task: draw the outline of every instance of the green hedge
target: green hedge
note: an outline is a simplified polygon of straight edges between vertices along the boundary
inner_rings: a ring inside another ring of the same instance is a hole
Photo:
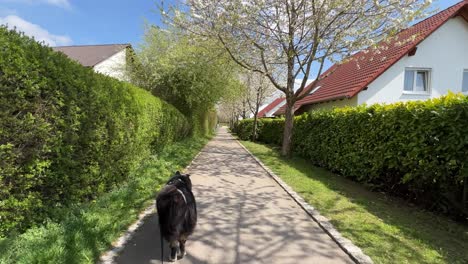
[[[214,134],[217,123],[217,113],[214,109],[206,110],[194,109],[195,113],[188,117],[192,130],[192,136],[197,137],[209,137]]]
[[[293,138],[293,146],[294,152],[308,159],[313,163],[380,190],[394,193],[425,204],[435,210],[447,210],[464,211],[462,202],[464,183],[468,178],[468,97],[451,94],[447,96],[426,101],[399,103],[388,105],[373,105],[369,107],[340,108],[334,110],[309,113],[296,117]],[[259,127],[259,140],[267,143],[280,144],[284,120],[280,119],[261,119]],[[234,129],[241,139],[250,139],[252,119],[239,122]]]
[[[101,254],[109,249],[112,243],[126,231],[129,225],[135,221],[142,210],[154,201],[155,193],[168,179],[176,170],[180,170],[187,166],[188,164],[207,142],[207,138],[195,138],[191,137],[169,145],[156,154],[144,160],[138,168],[131,172],[128,180],[110,191],[100,196],[92,202],[75,205],[64,209],[64,216],[56,221],[48,221],[46,224],[30,228],[23,233],[0,239],[0,264],[7,264],[56,263],[71,264],[78,263],[82,264],[89,263],[97,263]]]
[[[131,85],[97,73],[38,43],[32,39],[0,26],[0,235],[10,231],[21,231],[54,215],[55,209],[73,203],[91,200],[119,183],[124,181],[131,170],[152,152],[160,150],[169,143],[182,138],[190,133],[190,127],[185,117],[173,107],[153,96],[148,92]]]
[[[270,118],[265,118],[261,119],[258,119],[257,131],[258,133],[258,141],[270,144],[280,145],[282,141],[284,119],[282,118],[268,119]],[[253,119],[245,119],[233,124],[235,125],[231,128],[237,135],[237,136],[243,140],[252,140],[253,136]]]

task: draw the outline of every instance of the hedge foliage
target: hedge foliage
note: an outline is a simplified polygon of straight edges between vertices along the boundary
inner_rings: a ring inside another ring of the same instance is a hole
[[[321,166],[357,181],[385,191],[394,193],[424,203],[434,209],[464,211],[462,203],[464,184],[468,179],[468,96],[450,94],[446,96],[426,101],[399,103],[387,105],[378,105],[343,108],[332,110],[309,113],[296,117],[293,138],[294,152],[310,160],[315,164]],[[259,140],[266,143],[280,144],[284,123],[284,119],[261,119],[259,127]],[[242,120],[234,129],[241,139],[250,139],[252,120]]]
[[[23,233],[0,239],[0,264],[41,264],[45,263],[64,264],[97,264],[101,254],[109,249],[111,244],[125,232],[130,224],[134,222],[142,210],[154,201],[155,193],[168,179],[176,170],[180,170],[187,166],[188,164],[207,142],[207,138],[199,137],[191,137],[169,145],[155,155],[145,159],[137,169],[130,173],[128,180],[110,191],[100,196],[92,202],[76,204],[64,209],[63,217],[54,221],[49,221],[45,224],[30,228]]]
[[[160,150],[169,143],[182,138],[190,133],[190,127],[185,116],[173,107],[143,90],[126,83],[95,73],[90,68],[86,68],[47,47],[43,46],[32,39],[0,26],[0,235],[10,231],[21,231],[34,224],[42,222],[48,217],[54,217],[53,212],[55,208],[74,203],[91,200],[119,183],[124,181],[131,170],[152,152]]]
[[[237,72],[233,67],[233,63],[227,55],[221,52],[213,52],[213,50],[221,51],[214,41],[204,40],[193,41],[193,36],[179,32],[164,30],[157,27],[146,27],[142,43],[132,58],[134,62],[126,69],[130,81],[140,87],[152,92],[156,96],[173,105],[187,117],[192,128],[192,136],[203,136],[212,134],[213,125],[207,121],[216,123],[215,107],[218,102],[233,90],[233,86],[239,85]]]

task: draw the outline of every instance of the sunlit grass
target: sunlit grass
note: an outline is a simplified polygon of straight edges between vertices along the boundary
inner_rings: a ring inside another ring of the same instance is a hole
[[[93,202],[69,209],[62,221],[57,223],[51,222],[41,227],[31,228],[23,234],[13,237],[0,239],[0,263],[95,263],[101,253],[109,248],[111,244],[130,224],[136,220],[140,211],[152,201],[157,190],[173,172],[184,168],[200,150],[208,139],[189,139],[184,141],[171,145],[158,154],[145,161],[138,170],[133,173],[128,183],[123,185]]]
[[[311,165],[307,160],[296,157],[289,159],[282,159],[277,150],[269,146],[244,141],[242,143],[309,203],[330,219],[334,226],[346,237],[351,240],[373,259],[375,263],[468,263],[468,227],[445,218],[409,205],[403,201],[379,193],[371,192],[361,186],[342,177]]]

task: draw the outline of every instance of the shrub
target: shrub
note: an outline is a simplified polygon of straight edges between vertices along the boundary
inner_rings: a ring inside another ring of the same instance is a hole
[[[463,185],[468,178],[468,138],[465,133],[468,126],[468,96],[451,95],[426,101],[354,107],[309,113],[296,117],[293,137],[294,151],[298,154],[309,159],[315,164],[377,189],[393,193],[420,202],[436,210],[455,210],[459,212],[464,211],[463,193],[468,191]],[[259,140],[268,143],[279,144],[284,120],[271,120],[261,119],[262,127],[259,131]],[[240,138],[249,138],[242,134],[251,124],[252,120],[243,120],[236,129]]]
[[[263,118],[258,120],[257,130],[258,134],[258,141],[263,142],[269,144],[273,144],[280,145],[282,141],[282,135],[284,127],[284,119],[280,118],[274,119]],[[252,140],[253,134],[253,119],[245,119],[235,123],[231,129],[240,139],[245,140]]]
[[[216,111],[212,110],[198,109],[193,109],[194,113],[191,114],[188,118],[192,131],[191,135],[194,137],[203,137],[210,136],[214,134],[217,123],[217,115]]]
[[[284,127],[284,119],[282,118],[280,119],[260,119],[261,121],[261,125],[259,125],[259,131],[261,131],[261,133],[259,133],[258,140],[266,143],[271,144],[281,145],[282,143],[282,139]]]
[[[230,129],[235,133],[236,133],[239,138],[243,140],[251,140],[253,135],[252,136],[253,123],[253,119],[246,119],[242,120],[238,121],[240,122],[234,123],[234,126]],[[261,126],[260,123],[261,123],[259,120],[258,124],[259,128]]]
[[[186,118],[175,108],[141,89],[94,72],[69,59],[65,55],[43,46],[32,39],[0,26],[0,111],[0,235],[13,230],[21,231],[34,224],[42,222],[49,217],[53,217],[54,208],[61,207],[73,203],[91,200],[119,183],[124,181],[131,170],[152,152],[161,150],[164,146],[189,134],[190,128]]]

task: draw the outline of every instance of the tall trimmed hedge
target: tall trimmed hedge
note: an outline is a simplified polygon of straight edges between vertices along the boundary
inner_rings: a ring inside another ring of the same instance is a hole
[[[53,215],[55,208],[73,203],[91,200],[119,183],[125,181],[128,174],[138,163],[152,152],[160,150],[169,143],[182,138],[190,133],[190,127],[186,118],[178,110],[147,92],[131,85],[94,72],[69,59],[65,55],[43,46],[32,39],[0,26],[0,235],[13,230],[20,231]]]
[[[293,138],[293,148],[296,153],[311,160],[315,164],[381,190],[394,193],[423,203],[436,210],[453,210],[460,212],[467,209],[468,151],[468,97],[450,94],[444,97],[425,101],[356,107],[309,113],[296,117]],[[284,123],[284,119],[261,119],[259,127],[259,140],[267,143],[280,144]],[[234,129],[242,139],[250,139],[252,119],[240,122]],[[465,192],[465,204],[462,203]]]

